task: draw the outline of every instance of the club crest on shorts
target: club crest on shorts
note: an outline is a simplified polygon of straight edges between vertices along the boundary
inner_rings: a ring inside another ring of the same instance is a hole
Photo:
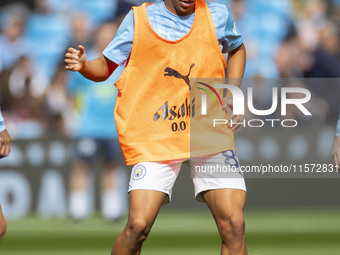
[[[132,175],[133,180],[138,180],[143,179],[146,174],[146,168],[142,165],[137,165],[134,169]]]

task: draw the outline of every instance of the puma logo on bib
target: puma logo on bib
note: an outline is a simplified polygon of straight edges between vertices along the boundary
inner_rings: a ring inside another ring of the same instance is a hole
[[[172,68],[168,67],[165,68],[164,72],[165,72],[164,76],[174,76],[174,77],[179,79],[183,79],[189,87],[189,90],[191,90],[190,81],[189,77],[192,69],[195,65],[194,62],[190,67],[189,71],[187,75],[183,75],[181,74],[177,71]]]

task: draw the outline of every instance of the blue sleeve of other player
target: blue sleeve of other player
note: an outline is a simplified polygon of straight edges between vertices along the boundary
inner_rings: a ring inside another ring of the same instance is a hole
[[[0,132],[3,132],[6,128],[4,123],[4,119],[1,113],[1,106],[0,108]]]
[[[119,65],[123,65],[129,57],[132,49],[133,40],[134,36],[134,21],[133,10],[130,10],[124,19],[116,33],[113,40],[110,43],[104,50],[103,53],[104,56],[113,62]]]
[[[210,10],[216,31],[217,37],[220,45],[222,45],[222,53],[227,53],[239,47],[243,43],[243,39],[241,33],[240,33],[232,16],[225,5],[212,2],[207,2],[208,6]]]
[[[336,136],[340,136],[340,111],[339,113],[339,118],[337,124]]]

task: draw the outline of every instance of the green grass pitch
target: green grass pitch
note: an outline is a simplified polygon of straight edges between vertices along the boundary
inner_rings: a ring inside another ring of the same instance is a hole
[[[330,255],[340,254],[340,209],[329,210],[290,210],[246,211],[246,238],[250,255]],[[18,220],[8,220],[8,229],[5,238],[0,244],[0,255],[7,255],[94,255],[110,254],[111,247],[114,239],[125,224],[125,218],[119,223],[109,224],[99,217],[93,217],[76,224],[68,219],[44,219],[33,216]],[[197,210],[199,211],[185,211],[181,212],[161,211],[152,231],[143,248],[142,254],[149,255],[219,255],[220,243],[214,222],[208,211]]]

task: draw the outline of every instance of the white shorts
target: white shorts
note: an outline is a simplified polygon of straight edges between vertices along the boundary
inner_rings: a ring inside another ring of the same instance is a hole
[[[199,201],[205,202],[200,194],[204,191],[219,189],[238,189],[246,191],[245,181],[243,175],[240,171],[239,161],[234,151],[226,151],[220,153],[202,157],[190,159],[191,176],[193,181],[195,192],[195,198]],[[135,165],[132,170],[128,192],[139,189],[148,190],[154,190],[162,192],[168,195],[168,199],[164,202],[166,203],[171,201],[172,189],[181,168],[182,164],[187,159],[185,159],[160,162],[142,162]]]

